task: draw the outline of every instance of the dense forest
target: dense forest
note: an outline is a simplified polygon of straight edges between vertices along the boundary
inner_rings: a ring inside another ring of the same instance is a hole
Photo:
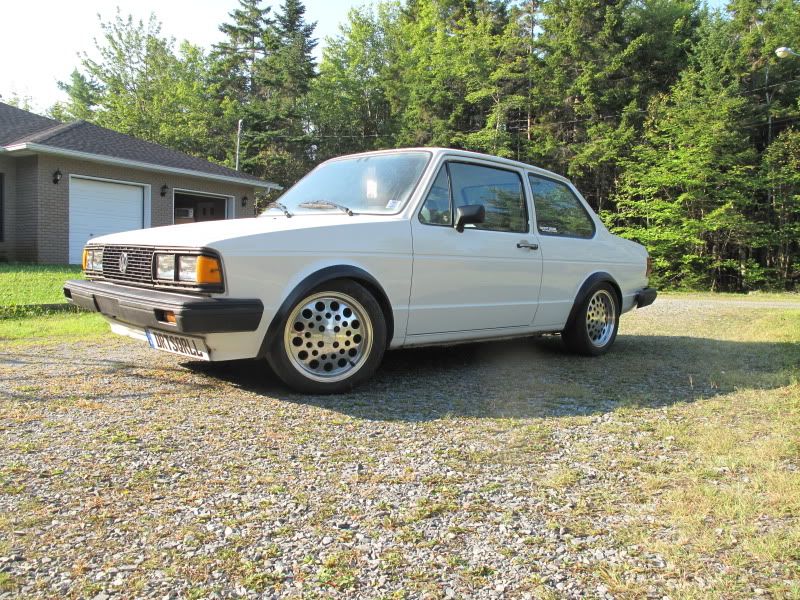
[[[468,149],[514,158],[570,176],[612,230],[646,245],[655,259],[657,286],[723,290],[796,289],[800,280],[800,58],[778,59],[774,49],[800,43],[800,0],[731,0],[722,12],[690,0],[394,0],[352,11],[337,37],[327,40],[319,65],[314,58],[315,36],[301,0],[285,0],[275,7],[258,0],[243,0],[220,27],[225,40],[207,51],[186,41],[179,45],[162,34],[156,17],[142,23],[120,15],[105,24],[96,59],[86,57],[62,86],[69,98],[50,109],[55,118],[86,120],[233,166],[238,121],[243,120],[240,169],[288,186],[319,161],[340,154],[381,148],[434,145]]]

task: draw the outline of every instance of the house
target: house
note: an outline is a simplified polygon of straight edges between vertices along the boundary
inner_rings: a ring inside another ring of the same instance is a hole
[[[255,216],[255,192],[280,186],[217,164],[82,121],[62,123],[0,102],[0,260],[46,263],[81,263],[82,247],[92,237],[127,230],[188,222]]]

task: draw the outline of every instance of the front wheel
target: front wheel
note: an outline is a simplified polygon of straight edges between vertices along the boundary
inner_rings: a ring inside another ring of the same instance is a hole
[[[378,303],[369,291],[359,284],[348,280],[338,280],[323,284],[311,291],[292,307],[279,330],[280,334],[272,342],[268,358],[273,369],[284,382],[295,390],[307,393],[337,393],[346,391],[370,377],[380,364],[385,350],[387,331],[384,316]]]
[[[598,356],[607,352],[615,340],[618,331],[620,310],[616,292],[609,284],[604,283],[598,285],[592,289],[578,307],[574,315],[562,333],[562,339],[569,350],[576,353],[589,356]]]

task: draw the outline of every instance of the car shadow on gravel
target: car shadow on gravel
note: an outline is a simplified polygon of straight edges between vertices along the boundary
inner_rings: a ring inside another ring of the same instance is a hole
[[[360,418],[375,420],[425,421],[450,416],[485,418],[551,417],[603,413],[623,405],[660,406],[728,393],[736,389],[781,387],[790,381],[792,365],[800,359],[800,352],[792,344],[725,341],[684,336],[654,336],[620,335],[611,353],[599,358],[580,357],[565,352],[558,336],[454,346],[400,350],[387,353],[382,365],[372,379],[349,393],[333,396],[300,395],[289,391],[262,362],[192,363],[185,366],[256,394],[300,404],[312,405]]]

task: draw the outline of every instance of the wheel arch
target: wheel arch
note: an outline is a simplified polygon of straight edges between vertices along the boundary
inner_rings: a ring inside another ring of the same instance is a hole
[[[263,340],[258,354],[259,358],[266,356],[270,342],[279,332],[280,324],[289,313],[294,305],[314,288],[329,281],[347,279],[360,284],[370,292],[379,304],[385,320],[387,329],[387,338],[386,343],[387,349],[394,335],[394,318],[391,304],[385,291],[377,279],[362,268],[351,265],[333,265],[321,269],[309,275],[301,281],[295,287],[286,297],[272,319]]]
[[[574,302],[567,321],[567,326],[572,323],[577,314],[579,306],[580,306],[594,287],[599,284],[604,283],[609,283],[616,293],[619,309],[621,311],[623,299],[621,289],[619,285],[612,275],[606,272],[595,272],[588,277],[583,283],[576,294]]]

